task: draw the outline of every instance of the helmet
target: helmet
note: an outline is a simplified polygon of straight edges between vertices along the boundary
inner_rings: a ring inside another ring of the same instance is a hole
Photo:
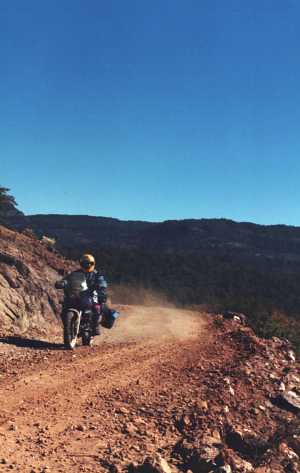
[[[92,255],[88,254],[84,254],[80,259],[80,265],[82,269],[86,272],[92,272],[95,268],[95,259]]]

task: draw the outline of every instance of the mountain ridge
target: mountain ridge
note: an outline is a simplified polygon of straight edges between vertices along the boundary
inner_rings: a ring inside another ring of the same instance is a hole
[[[28,225],[40,235],[45,234],[56,239],[60,248],[67,247],[71,244],[101,247],[145,250],[151,252],[213,254],[220,256],[229,256],[239,259],[256,259],[260,257],[288,262],[297,267],[300,263],[300,227],[285,225],[262,225],[249,222],[237,222],[227,219],[198,219],[168,220],[161,222],[125,221],[109,217],[103,217],[80,215],[37,214],[26,217]]]

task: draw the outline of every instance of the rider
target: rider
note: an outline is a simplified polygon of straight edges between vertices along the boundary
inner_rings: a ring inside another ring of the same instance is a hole
[[[65,289],[65,296],[64,298],[62,315],[64,314],[65,310],[69,308],[70,298],[67,290],[71,276],[80,273],[85,275],[86,287],[84,293],[84,299],[85,303],[91,306],[93,313],[93,335],[100,335],[100,328],[101,312],[104,313],[109,310],[106,305],[107,297],[107,283],[103,276],[95,269],[95,258],[90,254],[84,254],[80,259],[80,263],[81,269],[73,272],[61,280],[55,283],[56,289]],[[81,304],[84,304],[83,299]]]

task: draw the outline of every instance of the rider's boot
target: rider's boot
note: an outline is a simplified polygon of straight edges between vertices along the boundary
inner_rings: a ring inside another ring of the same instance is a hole
[[[100,335],[101,331],[100,330],[100,323],[96,324],[94,324],[92,333],[94,337],[95,336]]]

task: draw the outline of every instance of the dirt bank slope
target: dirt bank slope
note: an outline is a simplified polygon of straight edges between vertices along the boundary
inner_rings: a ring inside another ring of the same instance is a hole
[[[49,330],[57,320],[60,308],[58,291],[54,290],[54,282],[60,278],[60,273],[73,268],[74,264],[52,251],[48,250],[46,245],[32,236],[15,232],[0,225],[0,333],[20,333],[37,329],[43,331]]]

